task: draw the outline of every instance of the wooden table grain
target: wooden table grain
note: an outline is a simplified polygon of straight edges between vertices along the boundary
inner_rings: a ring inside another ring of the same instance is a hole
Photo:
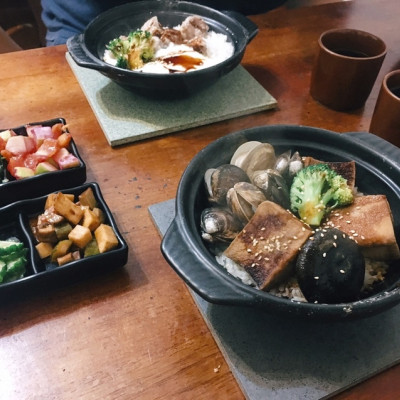
[[[244,399],[243,395],[185,285],[166,263],[159,250],[160,238],[148,212],[148,205],[174,198],[180,175],[194,155],[210,142],[233,131],[265,124],[295,124],[315,126],[341,132],[367,130],[383,75],[391,70],[400,68],[400,33],[398,26],[399,0],[355,0],[345,2],[293,9],[283,6],[266,14],[250,17],[261,28],[258,36],[249,44],[242,65],[279,101],[277,109],[139,142],[114,149],[110,148],[88,103],[65,59],[66,46],[38,49],[0,55],[0,129],[16,126],[29,122],[59,117],[66,119],[81,154],[87,164],[88,181],[97,181],[129,246],[129,260],[124,268],[73,284],[47,289],[40,293],[0,306],[0,399],[32,399]],[[316,103],[309,95],[308,88],[318,37],[322,31],[336,27],[350,27],[370,31],[384,39],[388,47],[388,53],[375,86],[363,110],[346,113],[334,112]],[[335,397],[341,400],[398,399],[400,391],[400,366],[396,366]]]

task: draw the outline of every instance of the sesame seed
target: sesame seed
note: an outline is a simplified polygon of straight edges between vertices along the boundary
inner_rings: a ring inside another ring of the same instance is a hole
[[[326,256],[326,252],[325,254],[324,252],[322,256],[325,258]]]
[[[333,242],[333,246],[336,248],[337,247],[337,243],[335,242]]]
[[[349,224],[352,222],[350,220],[346,220],[346,223]]]
[[[344,274],[346,272],[342,269],[340,269],[340,273]]]
[[[319,276],[314,276],[314,279],[317,280],[319,279]]]
[[[358,233],[354,233],[353,235],[354,237],[358,237]]]
[[[265,231],[266,229],[267,228],[263,227],[262,226],[261,231]]]
[[[247,250],[248,253],[251,253],[252,251],[249,247]]]
[[[342,237],[345,238],[346,238],[346,235],[343,233]]]
[[[364,240],[365,238],[365,236],[361,235],[361,239]]]
[[[321,233],[321,237],[324,237],[325,236],[324,233]]]
[[[293,237],[294,240],[297,240],[298,238],[295,234]]]
[[[334,239],[337,240],[337,235],[334,235]]]

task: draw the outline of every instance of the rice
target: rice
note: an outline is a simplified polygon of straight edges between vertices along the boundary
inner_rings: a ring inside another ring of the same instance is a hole
[[[378,261],[369,259],[365,259],[365,273],[364,282],[361,291],[363,293],[367,293],[372,290],[373,285],[384,280],[389,265],[383,261]],[[271,289],[268,292],[278,297],[285,298],[297,302],[307,302],[299,286],[297,279],[293,276],[287,281],[282,283],[278,286]],[[247,273],[243,267],[227,257],[222,253],[215,256],[217,262],[226,269],[229,274],[240,280],[245,284],[250,286],[257,287],[251,276]]]
[[[195,51],[192,47],[185,44],[178,44],[171,42],[165,47],[162,46],[158,37],[154,36],[153,39],[155,53],[154,60],[146,63],[140,68],[133,70],[139,72],[162,74],[167,74],[171,72],[171,66],[169,66],[162,60],[179,55],[184,55],[192,58],[201,60],[201,64],[192,66],[192,68],[188,69],[176,63],[173,68],[173,72],[189,72],[210,67],[219,63],[231,57],[234,53],[234,47],[233,43],[229,42],[227,35],[213,31],[209,31],[204,37],[206,48],[205,54]],[[106,49],[103,56],[103,61],[116,67],[117,59],[110,50]],[[179,29],[178,25],[175,29]]]

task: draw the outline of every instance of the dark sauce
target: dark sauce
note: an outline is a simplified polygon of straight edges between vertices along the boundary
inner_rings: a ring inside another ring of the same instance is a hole
[[[362,51],[343,49],[335,49],[331,51],[333,51],[337,54],[348,57],[360,58],[364,58],[369,57],[368,54],[361,52]]]
[[[164,58],[163,60],[167,65],[182,66],[186,72],[187,71],[193,69],[197,66],[199,66],[203,64],[203,60],[199,58],[192,57],[188,55],[182,54],[183,55],[172,56]]]

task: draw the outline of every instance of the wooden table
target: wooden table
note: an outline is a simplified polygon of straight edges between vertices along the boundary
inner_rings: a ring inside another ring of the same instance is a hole
[[[367,130],[379,87],[384,73],[400,67],[400,34],[397,28],[400,3],[396,0],[355,0],[346,2],[294,9],[282,8],[251,18],[260,26],[260,33],[248,46],[242,65],[279,101],[278,109],[140,142],[114,149],[110,148],[89,105],[65,59],[66,46],[25,51],[0,55],[0,127],[6,128],[29,122],[62,116],[66,118],[82,156],[87,163],[88,181],[97,181],[130,248],[128,264],[122,269],[74,284],[48,290],[0,308],[0,398],[9,399],[243,399],[243,395],[185,285],[170,268],[159,251],[160,238],[148,214],[148,205],[173,198],[182,172],[194,155],[210,142],[233,131],[264,124],[286,123],[315,126],[340,132]],[[317,39],[322,31],[335,27],[352,27],[373,32],[387,41],[388,51],[379,78],[364,109],[350,113],[334,112],[316,103],[309,95],[308,90]],[[387,371],[336,397],[336,399],[398,399],[400,391],[400,365]]]

